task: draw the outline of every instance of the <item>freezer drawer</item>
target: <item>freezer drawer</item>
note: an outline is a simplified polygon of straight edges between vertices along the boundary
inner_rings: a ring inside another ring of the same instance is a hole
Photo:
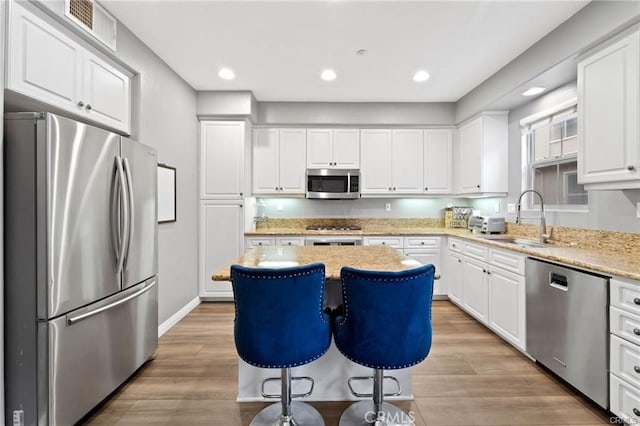
[[[10,419],[14,410],[24,410],[24,425],[70,425],[76,422],[121,384],[152,355],[157,347],[157,287],[155,278],[111,297],[48,322],[39,322],[37,366],[28,360],[17,357],[7,359],[7,424],[13,424]]]

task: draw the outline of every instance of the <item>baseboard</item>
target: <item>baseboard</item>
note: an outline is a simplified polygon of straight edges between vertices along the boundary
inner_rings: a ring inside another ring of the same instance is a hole
[[[161,324],[159,325],[158,330],[158,337],[160,337],[176,324],[196,307],[200,304],[200,297],[196,297],[182,308],[177,312]]]

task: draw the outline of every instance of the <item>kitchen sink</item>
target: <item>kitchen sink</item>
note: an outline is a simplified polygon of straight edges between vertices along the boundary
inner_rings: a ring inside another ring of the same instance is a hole
[[[507,237],[495,237],[487,236],[482,238],[489,241],[493,241],[497,242],[517,245],[524,248],[543,248],[550,247],[546,244],[535,241],[526,239]]]

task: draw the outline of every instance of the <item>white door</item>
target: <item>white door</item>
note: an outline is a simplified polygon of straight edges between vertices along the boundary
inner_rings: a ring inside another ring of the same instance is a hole
[[[447,257],[447,269],[448,295],[449,299],[459,304],[463,303],[462,302],[463,289],[462,284],[462,265],[463,261],[461,256],[456,253],[449,253]]]
[[[361,131],[361,193],[366,194],[385,194],[390,195],[392,190],[391,161],[391,130],[383,130],[365,129]]]
[[[412,194],[423,192],[423,131],[416,129],[393,130],[392,155],[392,193]]]
[[[626,38],[606,48],[578,64],[578,181],[582,183],[593,183],[635,180],[640,179],[640,118],[640,34],[636,32]]]
[[[489,325],[502,336],[518,347],[524,350],[526,342],[525,335],[525,277],[496,268],[492,268],[488,273],[489,295]]]
[[[306,179],[306,129],[280,129],[279,140],[279,181],[280,193],[297,194],[303,194],[307,191],[305,183]]]
[[[465,193],[481,192],[482,138],[482,116],[465,125],[459,129],[459,159],[460,157],[459,172],[460,192]]]
[[[462,275],[463,279],[463,306],[469,313],[485,324],[488,322],[488,291],[486,271],[486,267],[485,263],[464,257],[463,262],[463,271]]]
[[[89,118],[130,133],[130,78],[106,62],[85,50],[83,54],[83,66],[84,82],[82,96],[83,109]]]
[[[201,198],[218,197],[242,197],[244,162],[244,143],[245,129],[244,122],[222,121],[203,121],[200,126],[201,132]]]
[[[241,201],[233,202],[202,201],[200,212],[200,263],[201,267],[200,276],[200,296],[232,300],[233,296],[231,282],[212,281],[211,277],[215,272],[228,265],[243,254],[243,208]]]
[[[332,151],[333,139],[333,133],[331,129],[307,129],[307,168],[318,169],[329,168],[333,166],[333,155]]]
[[[253,192],[256,194],[267,194],[280,193],[279,170],[279,129],[265,128],[254,129],[252,161],[253,161]]]
[[[436,273],[441,274],[440,265],[440,255],[439,251],[432,251],[404,249],[404,253],[405,255],[415,260],[423,265],[432,264],[436,267]],[[441,284],[441,280],[434,280],[434,288],[433,295],[446,295],[446,291],[443,291]]]
[[[360,129],[335,129],[333,132],[333,158],[334,166],[338,168],[349,169],[359,169],[360,165]]]
[[[427,194],[449,194],[453,193],[453,186],[452,182],[453,172],[453,132],[449,129],[430,129],[424,131],[424,192]]]
[[[80,93],[82,89],[82,48],[52,26],[30,13],[16,2],[10,4],[11,13],[8,50],[7,88],[64,109],[79,113],[84,112],[76,106],[80,100]]]

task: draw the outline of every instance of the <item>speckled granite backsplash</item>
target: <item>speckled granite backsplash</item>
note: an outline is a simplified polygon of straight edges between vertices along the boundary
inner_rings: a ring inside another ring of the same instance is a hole
[[[440,218],[403,218],[387,219],[365,218],[269,218],[268,220],[256,224],[256,231],[267,229],[298,229],[303,230],[309,225],[325,227],[355,226],[359,226],[365,230],[373,230],[395,228],[431,228],[444,227],[444,219]]]

